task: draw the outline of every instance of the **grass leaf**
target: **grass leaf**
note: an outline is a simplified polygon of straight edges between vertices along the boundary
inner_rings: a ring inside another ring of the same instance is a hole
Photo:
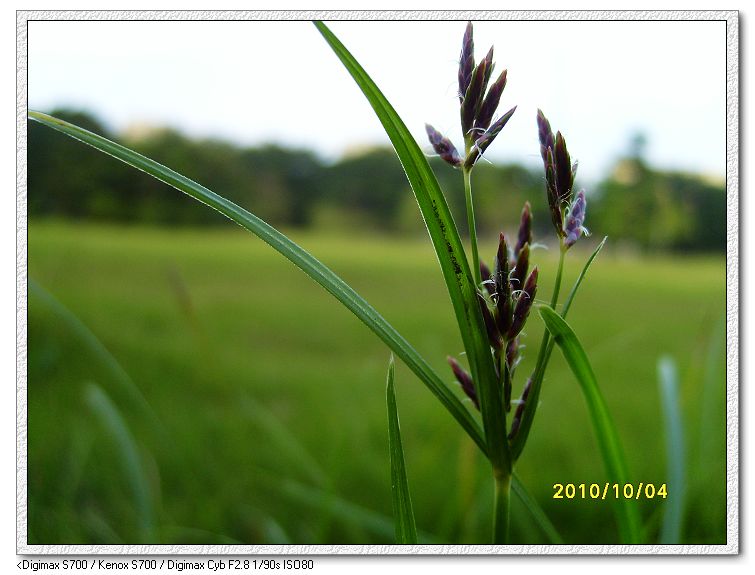
[[[94,384],[88,384],[84,393],[84,398],[87,405],[95,415],[100,425],[116,446],[116,450],[123,473],[131,490],[143,540],[152,542],[152,535],[154,528],[154,513],[149,484],[138,450],[135,440],[117,407],[100,387]]]
[[[513,473],[512,482],[512,489],[514,493],[524,506],[552,544],[564,544],[564,541],[553,524],[534,498],[530,495],[517,475]]]
[[[465,406],[416,351],[376,310],[330,269],[279,231],[241,207],[184,176],[134,151],[75,125],[39,112],[29,111],[30,118],[95,148],[156,178],[214,209],[257,236],[292,262],[323,287],[353,313],[383,341],[420,379],[441,402],[482,450],[487,449],[478,425]]]
[[[679,397],[679,385],[676,365],[672,358],[665,356],[658,360],[658,380],[665,431],[666,447],[668,495],[664,505],[664,511],[660,539],[661,544],[680,544],[682,537],[686,488],[685,470],[686,446]]]
[[[547,329],[562,352],[584,395],[609,481],[621,485],[630,482],[628,469],[616,428],[600,390],[592,368],[581,344],[571,327],[551,307],[541,306],[539,311]],[[641,522],[636,500],[621,498],[616,501],[615,510],[622,543],[635,544],[641,543]]]
[[[474,380],[477,384],[481,411],[487,442],[487,454],[494,466],[500,469],[511,469],[506,432],[505,414],[501,409],[501,392],[477,299],[477,291],[461,240],[445,198],[424,154],[397,113],[363,68],[324,23],[315,21],[315,25],[359,86],[381,122],[400,160],[419,206],[439,262],[452,303]]]
[[[417,544],[417,533],[407,477],[396,402],[394,381],[395,371],[393,358],[391,355],[387,379],[387,400],[391,478],[391,488],[395,528],[396,542],[400,544]]]

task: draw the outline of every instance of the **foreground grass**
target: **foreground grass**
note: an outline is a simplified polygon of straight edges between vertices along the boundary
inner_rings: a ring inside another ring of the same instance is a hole
[[[31,543],[135,541],[146,537],[139,531],[116,447],[101,432],[83,397],[90,381],[109,393],[135,437],[152,492],[159,542],[383,543],[391,541],[390,497],[383,386],[388,350],[364,327],[309,279],[262,243],[239,230],[162,230],[32,222],[29,227],[29,274],[75,314],[100,338],[129,374],[156,413],[160,430],[119,391],[108,374],[31,299],[29,309],[29,525]],[[635,481],[663,483],[665,464],[655,368],[658,355],[669,354],[680,364],[683,407],[694,456],[689,458],[693,483],[685,529],[687,542],[724,542],[725,478],[723,362],[715,374],[720,382],[707,407],[712,414],[701,429],[703,365],[711,331],[725,310],[724,258],[619,258],[608,253],[600,256],[577,299],[573,327],[580,334],[620,431]],[[444,357],[462,351],[436,262],[428,242],[294,233],[293,238],[340,274],[404,334],[441,374],[449,376]],[[440,540],[462,543],[486,542],[489,494],[486,464],[449,416],[404,367],[397,364],[402,430],[418,528]],[[553,483],[602,482],[604,475],[581,395],[560,356],[554,353],[535,426],[517,471],[569,543],[603,543],[616,541],[611,510],[604,502],[553,501]],[[513,509],[514,542],[543,542],[520,508]],[[658,530],[662,502],[652,501],[642,507],[652,533]],[[531,367],[536,350],[531,349],[517,376],[515,395]],[[555,262],[540,252],[542,278],[552,278]],[[534,318],[527,339],[534,348],[541,334]],[[565,280],[569,286],[579,267],[573,260]],[[494,252],[493,244],[480,246],[483,257]]]

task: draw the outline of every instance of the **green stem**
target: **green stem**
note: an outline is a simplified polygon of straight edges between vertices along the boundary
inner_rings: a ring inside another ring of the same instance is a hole
[[[495,481],[494,506],[493,544],[508,544],[509,540],[510,506],[511,474],[507,473],[503,475],[497,475]]]
[[[471,180],[471,169],[465,167],[463,170],[466,207],[467,217],[472,255],[472,270],[476,285],[478,289],[482,281],[481,276],[479,261],[477,240],[475,220],[474,209],[472,197]]]

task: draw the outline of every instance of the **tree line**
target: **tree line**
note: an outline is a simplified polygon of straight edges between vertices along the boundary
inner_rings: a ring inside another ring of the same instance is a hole
[[[274,145],[250,148],[215,139],[192,139],[172,129],[152,129],[140,135],[114,134],[87,112],[54,110],[52,114],[122,143],[187,176],[235,202],[275,226],[330,229],[367,228],[390,233],[415,233],[422,230],[421,219],[400,164],[391,148],[376,148],[346,156],[334,163],[323,162],[313,151],[285,148]],[[51,217],[180,226],[204,226],[226,223],[222,216],[184,197],[150,177],[34,122],[28,124],[28,211],[30,218]],[[588,227],[597,236],[610,235],[612,242],[647,250],[724,251],[726,243],[726,197],[724,185],[690,174],[652,170],[638,147],[618,161],[612,173],[588,192]],[[547,235],[549,218],[546,207],[543,175],[521,165],[480,165],[475,171],[475,198],[478,233],[485,236],[516,229],[522,204],[531,201],[536,234]],[[463,190],[460,175],[436,158],[429,159],[448,198],[459,229],[465,231]]]

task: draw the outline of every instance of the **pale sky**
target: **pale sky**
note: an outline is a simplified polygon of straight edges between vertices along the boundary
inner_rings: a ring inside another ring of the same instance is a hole
[[[352,79],[310,22],[72,22],[37,21],[29,23],[29,107],[45,111],[61,106],[88,109],[115,131],[143,123],[172,126],[190,135],[220,137],[248,146],[268,142],[313,149],[326,159],[335,159],[352,148],[389,143],[382,128]],[[476,58],[482,58],[491,44],[495,45],[497,70],[508,68],[508,83],[499,112],[518,104],[517,113],[486,154],[492,162],[540,162],[534,113],[541,107],[556,130],[562,131],[585,180],[602,178],[637,130],[648,135],[648,157],[653,165],[666,169],[681,169],[722,177],[725,172],[725,51],[725,22],[551,21],[475,21]],[[329,25],[384,92],[429,155],[423,123],[430,122],[461,146],[455,76],[465,22],[334,22]]]

